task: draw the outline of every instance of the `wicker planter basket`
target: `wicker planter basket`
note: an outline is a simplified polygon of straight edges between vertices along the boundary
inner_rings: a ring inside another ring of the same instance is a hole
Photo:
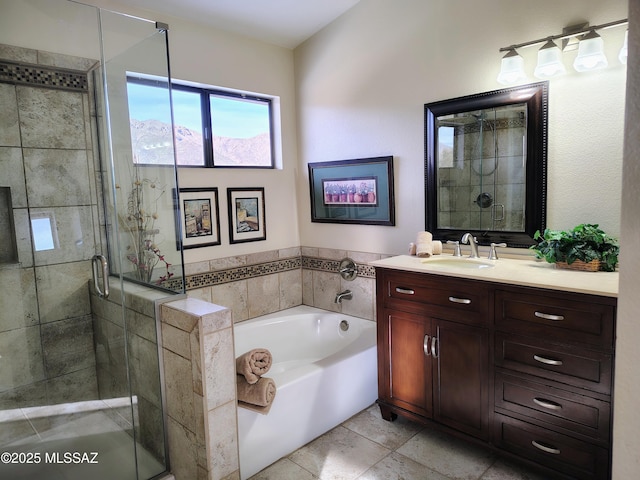
[[[555,264],[557,268],[574,270],[585,271],[600,271],[600,260],[595,259],[587,263],[580,260],[575,260],[573,263],[569,264],[565,262],[556,262]]]

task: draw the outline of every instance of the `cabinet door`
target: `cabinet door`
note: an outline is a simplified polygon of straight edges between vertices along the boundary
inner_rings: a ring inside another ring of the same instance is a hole
[[[425,350],[429,352],[431,337],[429,320],[419,315],[385,310],[379,321],[379,334],[384,336],[378,339],[379,345],[379,393],[382,400],[425,417],[431,418],[432,406],[432,370],[430,358],[425,354]]]
[[[434,419],[442,423],[481,439],[489,439],[489,350],[489,334],[486,328],[471,326],[438,319],[433,319],[433,332],[436,339],[434,369]]]

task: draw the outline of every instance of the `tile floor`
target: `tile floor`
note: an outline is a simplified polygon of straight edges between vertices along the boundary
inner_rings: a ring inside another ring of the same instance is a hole
[[[377,405],[373,405],[347,421],[255,475],[249,480],[478,480],[546,480],[543,476],[497,457],[489,451],[443,434],[427,429],[400,417],[395,422],[388,422],[382,419]]]
[[[117,403],[109,404],[100,400],[93,401],[0,411],[0,452],[16,453],[32,459],[28,462],[16,463],[0,462],[0,480],[107,480],[135,478],[136,467],[141,478],[150,478],[164,470],[164,466],[141,446],[137,445],[137,463],[134,454],[134,440],[125,430],[123,425],[127,421],[117,413]],[[87,462],[66,462],[64,454],[87,453]]]

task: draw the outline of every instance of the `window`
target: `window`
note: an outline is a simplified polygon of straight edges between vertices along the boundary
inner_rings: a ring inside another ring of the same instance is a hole
[[[274,168],[272,99],[239,93],[184,85],[172,83],[173,111],[177,166],[268,168]],[[173,158],[161,152],[168,138],[160,139],[162,127],[170,124],[171,113],[168,107],[168,91],[165,83],[128,77],[127,88],[132,141],[135,159],[138,163],[155,164],[173,164]]]

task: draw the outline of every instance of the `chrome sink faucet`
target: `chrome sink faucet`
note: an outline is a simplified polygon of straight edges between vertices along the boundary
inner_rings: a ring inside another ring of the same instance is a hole
[[[478,249],[477,239],[470,233],[466,233],[462,236],[461,240],[461,244],[469,244],[471,248],[471,253],[468,258],[479,258]]]

